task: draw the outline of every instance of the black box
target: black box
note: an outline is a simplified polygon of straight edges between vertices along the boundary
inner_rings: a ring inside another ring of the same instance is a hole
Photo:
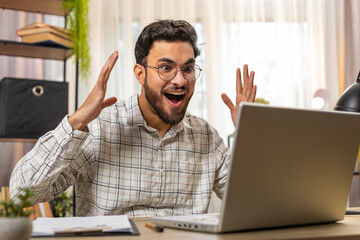
[[[12,78],[3,78],[0,82],[0,137],[11,138],[37,138],[49,131],[54,129],[68,112],[68,83],[52,81]]]

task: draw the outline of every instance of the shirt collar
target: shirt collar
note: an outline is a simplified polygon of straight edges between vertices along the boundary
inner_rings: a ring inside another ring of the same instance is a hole
[[[139,95],[135,94],[126,100],[127,119],[127,124],[130,125],[147,125],[145,120],[140,109],[138,102],[138,96]]]

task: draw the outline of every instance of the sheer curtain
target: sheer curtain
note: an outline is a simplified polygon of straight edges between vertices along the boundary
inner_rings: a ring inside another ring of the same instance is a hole
[[[337,16],[336,14],[337,22],[339,54],[339,70],[340,92],[341,92],[347,87],[354,83],[357,76],[359,72],[360,66],[360,34],[359,30],[360,26],[360,2],[357,0],[348,0],[344,1],[336,1]]]
[[[146,25],[158,19],[182,19],[192,22],[199,34],[199,45],[201,52],[198,62],[204,70],[202,76],[197,82],[195,93],[188,111],[207,119],[225,139],[234,130],[227,107],[223,103],[220,96],[223,91],[235,99],[235,68],[248,64],[250,70],[256,71],[255,78],[258,89],[258,97],[264,98],[274,105],[310,108],[312,99],[316,90],[325,88],[329,95],[330,107],[334,105],[339,95],[339,71],[336,14],[337,6],[335,0],[177,0],[109,0],[99,1],[91,0],[90,5],[92,70],[92,74],[87,84],[83,82],[80,89],[80,103],[84,100],[94,84],[107,57],[116,49],[120,52],[119,60],[114,69],[109,80],[108,95],[124,99],[136,92],[140,93],[140,86],[132,73],[134,62],[134,44],[142,28]],[[210,211],[217,211],[220,203],[216,201],[211,204]]]
[[[140,87],[132,73],[134,62],[134,44],[142,28],[149,23],[159,19],[185,19],[195,26],[199,34],[199,45],[201,49],[201,55],[198,60],[204,70],[201,79],[197,82],[196,91],[189,109],[192,112],[205,118],[218,129],[224,138],[234,130],[226,107],[219,96],[224,92],[235,98],[235,68],[248,64],[250,70],[256,71],[255,80],[258,87],[258,97],[263,97],[272,104],[309,108],[315,90],[322,88],[329,92],[331,105],[334,105],[339,94],[338,71],[338,53],[336,29],[336,0],[330,0],[227,0],[135,0],[131,1],[105,0],[103,1],[90,1],[90,7],[92,72],[87,84],[83,81],[80,89],[80,103],[84,100],[95,82],[107,57],[116,49],[120,52],[120,57],[110,77],[108,96],[115,96],[124,99],[136,92],[140,93]]]
[[[249,65],[249,69],[255,71],[255,81],[258,86],[258,96],[270,101],[270,104],[288,106],[309,108],[315,91],[323,88],[329,92],[331,104],[334,104],[338,96],[337,65],[337,53],[335,20],[333,17],[335,13],[335,1],[318,0],[314,1],[296,0],[277,0],[237,1],[230,0],[220,2],[223,4],[210,3],[205,12],[207,19],[220,18],[215,25],[209,21],[204,22],[206,33],[205,38],[218,41],[208,48],[209,53],[216,47],[215,57],[207,62],[206,69],[210,66],[212,72],[211,76],[207,76],[207,86],[215,91],[210,93],[212,97],[208,97],[208,110],[212,105],[209,119],[220,131],[227,134],[234,130],[229,118],[220,118],[228,115],[227,110],[217,96],[224,91],[235,98],[235,67],[242,67],[244,63]]]

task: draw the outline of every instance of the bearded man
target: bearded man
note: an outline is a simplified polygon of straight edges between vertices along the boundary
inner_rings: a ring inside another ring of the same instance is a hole
[[[140,96],[135,95],[124,101],[119,101],[114,97],[105,99],[108,77],[118,57],[117,50],[111,55],[104,66],[94,87],[81,107],[73,115],[64,117],[57,128],[41,137],[33,149],[20,160],[13,171],[10,183],[10,194],[13,198],[17,196],[19,187],[32,186],[37,194],[32,200],[36,203],[50,200],[74,184],[76,191],[76,216],[85,216],[126,214],[132,217],[147,216],[159,216],[179,214],[198,214],[207,212],[213,190],[221,199],[227,178],[229,158],[229,150],[215,129],[204,120],[190,114],[186,110],[194,91],[196,81],[202,70],[196,63],[196,58],[200,53],[197,44],[197,34],[192,25],[182,20],[160,20],[145,27],[138,38],[135,49],[136,62],[134,73],[142,88]],[[238,105],[242,101],[254,101],[257,87],[253,85],[254,71],[249,76],[246,64],[243,69],[244,75],[244,84],[242,84],[239,68],[236,75],[237,93],[235,106],[224,93],[221,98],[229,108],[232,119],[235,125]]]

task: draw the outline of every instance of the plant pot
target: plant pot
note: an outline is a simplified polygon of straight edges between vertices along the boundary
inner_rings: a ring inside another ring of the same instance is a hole
[[[27,217],[16,217],[14,218],[0,218],[0,232],[1,240],[26,240],[30,239],[32,232],[32,221]]]

